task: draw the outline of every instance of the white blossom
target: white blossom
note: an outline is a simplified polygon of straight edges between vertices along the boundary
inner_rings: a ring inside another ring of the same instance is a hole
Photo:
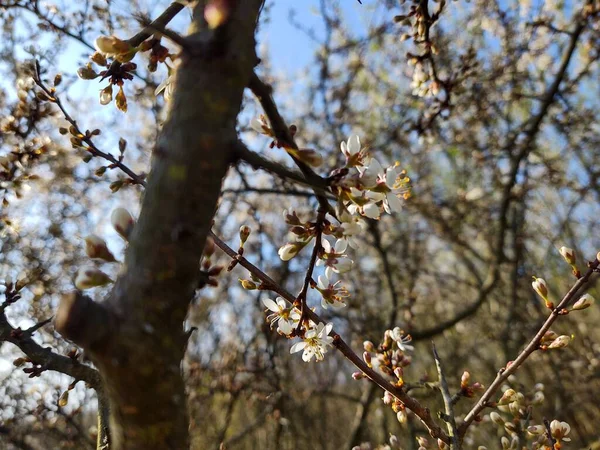
[[[325,274],[328,279],[332,278],[334,273],[344,273],[352,269],[353,261],[344,254],[347,247],[347,241],[343,239],[338,239],[333,247],[329,241],[325,238],[322,238],[323,256],[315,263],[319,266],[324,265],[326,266]]]
[[[570,427],[568,423],[559,421],[557,420],[553,420],[550,425],[551,433],[553,438],[560,442],[568,442],[572,439],[566,437],[570,432]]]
[[[318,277],[317,290],[321,293],[322,297],[321,304],[324,309],[327,309],[329,305],[336,309],[346,306],[343,299],[350,295],[345,287],[337,287],[342,282],[338,280],[336,283],[331,283],[329,279],[325,274]]]
[[[276,322],[277,324],[277,331],[285,335],[290,335],[300,319],[300,313],[296,308],[288,307],[285,300],[281,297],[277,297],[275,301],[267,298],[262,300],[263,304],[272,313],[266,318],[269,323],[272,329]]]
[[[412,337],[408,334],[404,334],[399,327],[395,327],[391,333],[391,337],[396,343],[399,349],[404,352],[410,351],[414,351],[414,346],[408,344],[412,341]]]
[[[332,345],[333,339],[329,334],[334,326],[330,323],[326,324],[320,323],[315,327],[311,328],[306,332],[303,340],[294,344],[290,350],[291,354],[303,351],[302,358],[305,362],[310,362],[314,355],[317,362],[324,359],[324,355]]]

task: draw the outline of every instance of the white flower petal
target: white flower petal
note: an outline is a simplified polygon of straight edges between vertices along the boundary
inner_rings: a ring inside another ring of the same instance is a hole
[[[280,318],[278,322],[278,330],[282,332],[283,334],[288,335],[293,331],[293,327],[292,326],[289,322],[282,318]]]
[[[290,352],[291,354],[296,353],[303,350],[306,346],[307,345],[306,342],[302,341],[300,342],[294,343],[290,349]]]
[[[317,284],[320,289],[327,289],[327,288],[329,285],[329,279],[325,276],[322,275],[318,276],[318,282]]]
[[[338,239],[335,244],[334,251],[335,249],[335,253],[339,254],[344,253],[347,247],[347,242],[343,239]]]
[[[398,197],[393,193],[388,193],[386,200],[388,205],[391,212],[400,212],[402,209],[402,203]]]
[[[369,203],[363,207],[363,212],[365,216],[370,218],[373,219],[378,219],[380,216],[380,211],[379,206],[378,206],[374,203]]]
[[[276,302],[271,299],[267,298],[263,298],[262,301],[265,307],[271,311],[274,312],[279,312],[279,308]]]
[[[334,273],[334,269],[330,266],[327,266],[325,270],[325,276],[329,279],[331,279],[332,278]]]
[[[347,149],[350,154],[353,155],[357,153],[361,150],[360,140],[358,135],[352,135],[348,140]]]

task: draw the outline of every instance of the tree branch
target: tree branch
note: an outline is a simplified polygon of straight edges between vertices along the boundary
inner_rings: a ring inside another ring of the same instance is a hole
[[[539,349],[539,344],[543,336],[550,328],[560,315],[559,313],[571,303],[575,296],[597,270],[600,265],[600,261],[597,259],[590,264],[588,269],[584,275],[579,279],[565,295],[556,308],[552,310],[550,315],[536,334],[516,359],[504,368],[499,371],[495,379],[476,404],[467,415],[459,428],[459,434],[462,440],[468,428],[482,410],[488,406],[493,396],[496,392],[508,378],[511,375],[517,371],[518,369],[533,352]]]
[[[353,364],[370,379],[381,388],[389,392],[397,398],[409,409],[418,416],[421,421],[427,428],[431,436],[440,439],[448,444],[450,440],[448,436],[437,424],[432,417],[429,409],[423,406],[415,399],[411,397],[401,388],[394,385],[380,374],[368,366],[351,348],[342,338],[337,332],[333,331],[329,334],[333,337],[333,345]],[[259,279],[268,285],[269,289],[275,292],[291,304],[296,301],[296,297],[277,283],[277,282],[236,252],[211,231],[210,236],[216,245],[239,264]],[[309,319],[315,323],[320,323],[325,322],[313,311],[307,308],[306,313]]]

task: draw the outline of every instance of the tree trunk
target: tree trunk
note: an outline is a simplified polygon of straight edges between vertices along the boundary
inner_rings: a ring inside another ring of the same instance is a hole
[[[175,88],[169,106],[168,116],[158,140],[138,222],[131,236],[122,272],[111,294],[104,303],[98,304],[78,294],[69,295],[62,301],[57,318],[57,328],[66,336],[85,348],[101,372],[110,402],[111,449],[184,449],[189,447],[188,420],[185,388],[180,369],[186,342],[183,323],[199,277],[199,261],[218,201],[222,180],[233,157],[233,148],[236,141],[236,120],[241,106],[242,96],[256,62],[254,34],[262,0],[237,0],[223,3],[232,7],[231,14],[224,25],[212,31],[206,29],[203,1],[195,8],[193,22],[175,79]]]

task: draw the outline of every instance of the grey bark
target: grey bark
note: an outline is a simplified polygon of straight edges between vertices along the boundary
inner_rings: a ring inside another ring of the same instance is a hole
[[[130,239],[123,270],[111,294],[102,304],[85,305],[89,300],[82,296],[72,297],[61,306],[56,326],[65,336],[84,346],[101,372],[110,404],[111,449],[184,449],[189,447],[188,422],[185,390],[181,369],[186,337],[183,324],[199,275],[199,261],[218,201],[222,180],[233,157],[236,140],[236,120],[241,106],[242,96],[256,62],[254,34],[262,0],[230,1],[233,11],[226,24],[212,31],[205,29],[202,1],[195,8],[193,22],[187,39],[189,46],[184,54],[175,79],[175,86],[166,121],[157,142],[139,219]],[[104,309],[101,323],[84,313],[98,310],[99,305]]]

